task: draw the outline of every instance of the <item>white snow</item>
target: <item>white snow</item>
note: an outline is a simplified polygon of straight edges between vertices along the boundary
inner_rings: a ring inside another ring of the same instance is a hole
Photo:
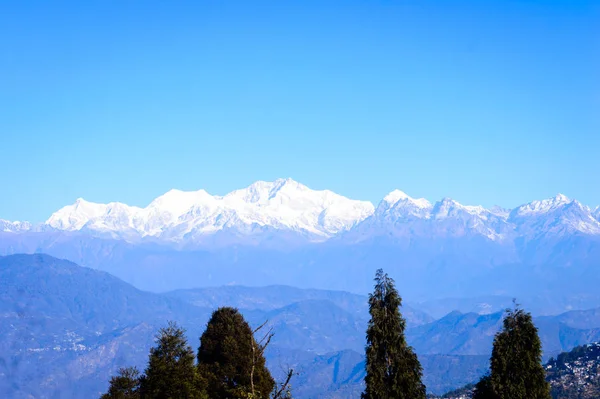
[[[421,198],[416,199],[407,195],[407,194],[400,190],[396,189],[384,197],[383,202],[390,206],[395,205],[402,201],[404,205],[409,205],[417,207],[423,209],[427,209],[432,207],[432,205],[427,199]]]
[[[45,225],[60,230],[107,234],[127,240],[150,236],[167,241],[184,242],[223,230],[233,230],[236,234],[251,235],[274,231],[292,231],[315,241],[322,241],[346,231],[354,230],[368,235],[389,229],[406,234],[465,234],[469,232],[481,235],[493,240],[509,238],[519,234],[525,235],[546,233],[565,234],[575,231],[591,234],[600,234],[600,206],[593,210],[561,194],[551,198],[526,204],[510,211],[499,208],[487,209],[481,206],[464,205],[447,197],[433,204],[423,198],[413,198],[401,190],[395,190],[386,195],[376,209],[371,202],[350,199],[328,190],[314,190],[291,179],[279,179],[272,182],[258,181],[245,188],[233,191],[223,196],[212,195],[204,190],[192,191],[171,190],[160,196],[143,208],[116,202],[105,204],[89,202],[79,197],[72,205],[65,206],[50,216]],[[37,231],[30,223],[0,220],[0,231],[12,232]]]
[[[569,198],[564,195],[559,193],[555,197],[543,200],[532,201],[531,203],[523,205],[517,208],[516,213],[519,215],[530,215],[535,214],[546,213],[554,210],[562,206],[571,202]]]
[[[91,220],[101,216],[106,212],[107,204],[99,204],[86,201],[82,198],[78,198],[73,205],[65,206],[53,214],[45,223],[56,229],[71,231],[80,229]]]
[[[181,239],[184,235],[193,231],[197,233],[209,233],[228,227],[243,229],[253,224],[308,232],[317,235],[328,237],[348,228],[370,216],[375,210],[371,202],[351,200],[327,190],[313,190],[291,179],[279,179],[273,182],[259,181],[244,189],[236,190],[224,196],[212,196],[203,190],[188,192],[177,190],[171,190],[153,201],[145,208],[131,207],[121,203],[97,204],[78,199],[75,204],[63,208],[51,216],[46,223],[60,230],[79,230],[83,228],[106,232],[136,232],[142,236],[167,236],[172,239]]]
[[[9,232],[22,232],[30,230],[32,227],[31,223],[27,222],[15,221],[10,221],[2,219],[0,219],[0,231]]]

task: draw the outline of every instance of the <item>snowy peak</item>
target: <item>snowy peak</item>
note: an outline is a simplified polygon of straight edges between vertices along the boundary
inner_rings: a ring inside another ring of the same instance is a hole
[[[423,198],[416,199],[409,196],[401,190],[396,189],[385,196],[382,202],[391,206],[395,205],[400,202],[407,204],[413,204],[418,207],[423,208],[431,208],[431,203]]]
[[[47,225],[57,229],[69,231],[79,230],[83,228],[87,222],[104,214],[107,208],[107,205],[94,203],[86,201],[82,198],[78,198],[74,204],[66,206],[53,214],[51,216],[46,222]]]
[[[512,211],[513,216],[526,216],[537,215],[546,213],[551,212],[555,210],[560,208],[565,205],[571,203],[570,199],[564,195],[559,193],[555,197],[543,200],[533,201],[527,204],[521,206]]]
[[[600,234],[600,223],[594,216],[590,208],[575,200],[571,200],[563,194],[559,194],[554,197],[539,201],[534,201],[528,204],[523,205],[515,209],[510,213],[509,220],[517,226],[517,229],[530,235],[549,234],[547,233],[562,234],[576,232],[580,232],[588,234]]]
[[[351,200],[327,190],[316,191],[291,179],[279,179],[273,182],[258,181],[244,189],[236,190],[224,196],[214,196],[202,190],[188,192],[179,190],[171,190],[152,201],[146,208],[132,207],[121,203],[97,204],[80,199],[53,214],[46,223],[54,228],[69,231],[87,230],[128,238],[134,236],[143,237],[150,236],[175,241],[228,229],[244,232],[253,231],[258,227],[291,230],[299,233],[327,238],[351,227],[371,215],[374,211],[371,202]]]
[[[397,189],[391,192],[383,198],[383,201],[390,204],[394,204],[401,200],[409,199],[413,199],[407,195],[407,194],[400,190]]]
[[[423,198],[416,199],[409,196],[401,190],[395,190],[385,196],[378,206],[376,212],[377,217],[390,219],[423,218],[429,218],[432,207],[430,202]]]
[[[494,215],[503,219],[507,219],[509,217],[511,210],[509,209],[504,208],[500,206],[495,205],[489,209],[489,212]]]
[[[78,231],[103,237],[108,236],[136,243],[146,237],[165,242],[192,246],[207,243],[214,237],[227,243],[273,241],[281,237],[292,240],[324,241],[335,236],[361,240],[371,237],[392,237],[396,239],[417,236],[425,238],[475,235],[484,236],[491,240],[506,240],[518,237],[530,238],[548,234],[559,235],[578,233],[600,235],[600,207],[592,209],[561,194],[551,198],[532,202],[511,210],[495,207],[488,209],[478,206],[464,205],[450,198],[443,198],[433,204],[423,198],[414,198],[400,190],[395,190],[386,195],[376,208],[369,202],[350,199],[328,190],[314,190],[288,177],[271,182],[258,181],[222,196],[211,195],[204,190],[191,191],[171,190],[153,200],[149,205],[143,208],[116,202],[105,204],[90,202],[80,198],[51,215],[45,224],[33,226],[26,222],[10,222],[0,219],[0,232],[20,233],[51,230]]]
[[[313,190],[289,178],[269,182],[259,181],[242,190],[237,190],[222,197],[224,208],[235,211],[235,215],[241,222],[285,228],[302,231],[323,236],[330,236],[348,228],[372,214],[374,210],[370,202],[352,200],[327,190]]]
[[[273,182],[257,181],[244,189],[236,190],[222,197],[227,200],[239,200],[246,203],[261,204],[266,204],[275,198],[279,196],[295,197],[300,196],[318,196],[318,191],[312,190],[305,186],[289,178],[287,179],[278,179]]]
[[[160,219],[162,223],[174,223],[183,215],[190,211],[193,207],[204,206],[209,206],[217,200],[204,190],[192,191],[187,192],[173,189],[153,200],[149,206],[139,211],[144,214],[144,218],[148,221],[156,218]]]
[[[485,218],[487,214],[491,214],[490,211],[480,206],[465,206],[454,200],[449,198],[443,198],[442,200],[437,202],[434,206],[432,212],[433,216],[437,219],[441,219],[451,217],[455,217],[461,215],[471,215]]]

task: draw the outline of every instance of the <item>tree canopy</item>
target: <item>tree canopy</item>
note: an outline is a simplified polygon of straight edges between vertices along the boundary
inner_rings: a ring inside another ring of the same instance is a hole
[[[515,304],[514,309],[506,309],[506,315],[503,321],[503,329],[497,333],[494,339],[492,354],[490,361],[491,375],[482,378],[477,385],[475,399],[551,399],[549,384],[545,381],[545,373],[542,363],[542,351],[541,342],[538,335],[538,331],[533,322],[531,314],[525,311]]]
[[[185,331],[175,323],[169,322],[168,327],[160,329],[156,339],[157,345],[150,350],[149,361],[144,375],[141,379],[141,392],[143,398],[164,399],[196,399],[203,398],[204,394],[197,375],[194,360],[194,353],[185,336]]]
[[[390,398],[405,399],[425,399],[426,389],[421,380],[422,376],[422,368],[415,353],[405,340],[404,332],[406,323],[400,312],[401,298],[396,289],[394,280],[380,269],[376,272],[374,292],[369,295],[369,306],[370,318],[367,331],[365,391],[361,397],[365,399],[386,399]]]
[[[259,344],[254,337],[254,332],[237,309],[229,307],[223,307],[214,311],[201,338],[197,356],[199,373],[206,379],[211,399],[223,399],[240,398],[267,399],[275,387],[275,382],[265,364],[266,363],[263,352],[265,344]]]
[[[127,368],[120,368],[117,375],[111,378],[109,388],[107,393],[101,396],[101,399],[140,399],[140,375],[139,370],[135,367],[129,367]]]

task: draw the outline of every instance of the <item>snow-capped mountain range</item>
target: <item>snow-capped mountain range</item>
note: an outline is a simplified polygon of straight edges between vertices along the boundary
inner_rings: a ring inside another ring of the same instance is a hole
[[[413,235],[436,236],[460,236],[472,234],[496,241],[519,237],[528,237],[551,234],[569,234],[576,233],[600,235],[600,207],[591,208],[560,194],[553,198],[532,202],[510,210],[495,207],[490,210],[479,206],[465,206],[447,197],[433,204],[424,198],[415,199],[398,190],[391,192],[376,207],[368,201],[352,200],[327,190],[313,190],[291,179],[279,179],[273,182],[259,181],[244,189],[234,191],[224,196],[213,196],[203,190],[188,192],[172,190],[157,198],[144,208],[114,202],[107,204],[92,203],[81,198],[52,214],[44,224],[36,225],[26,222],[11,222],[0,219],[0,231],[16,233],[22,232],[53,231],[79,232],[122,239],[133,242],[147,238],[169,242],[192,242],[217,233],[227,232],[248,236],[264,230],[297,234],[312,242],[324,241],[338,236],[355,242],[378,235],[407,236]]]

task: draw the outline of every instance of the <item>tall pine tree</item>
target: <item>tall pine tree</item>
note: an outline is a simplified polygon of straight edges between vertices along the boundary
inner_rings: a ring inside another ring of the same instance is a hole
[[[199,373],[208,382],[208,390],[211,399],[236,399],[240,398],[267,399],[275,387],[275,382],[265,364],[265,359],[262,352],[262,345],[255,340],[253,331],[238,310],[230,307],[223,307],[214,311],[200,340],[200,345],[197,356]]]
[[[476,385],[473,394],[472,399],[498,399],[498,395],[496,395],[493,389],[491,381],[491,375],[484,375]]]
[[[361,397],[365,399],[425,399],[427,390],[421,380],[422,376],[422,368],[414,351],[407,343],[404,336],[405,321],[400,312],[401,298],[396,290],[394,281],[380,269],[376,272],[374,292],[369,295],[369,310],[371,317],[368,326],[367,333],[365,391]]]
[[[538,331],[533,322],[531,314],[525,311],[515,304],[514,309],[507,309],[502,331],[498,332],[495,337],[490,361],[491,374],[482,378],[478,384],[473,399],[551,399],[549,384],[545,381],[545,372],[542,365],[542,353],[541,342],[538,335]]]
[[[168,326],[160,330],[156,338],[156,346],[150,349],[149,361],[145,373],[141,380],[141,385],[140,389],[142,398],[155,399],[197,399],[206,397],[199,381],[194,360],[194,351],[188,344],[185,335],[185,331],[175,323],[169,322]]]
[[[503,330],[495,336],[491,360],[491,383],[495,392],[500,399],[551,399],[549,385],[545,379],[545,372],[542,365],[542,351],[541,342],[538,335],[538,331],[533,322],[531,314],[525,311],[515,304],[514,309],[507,309],[507,314],[503,321]]]

